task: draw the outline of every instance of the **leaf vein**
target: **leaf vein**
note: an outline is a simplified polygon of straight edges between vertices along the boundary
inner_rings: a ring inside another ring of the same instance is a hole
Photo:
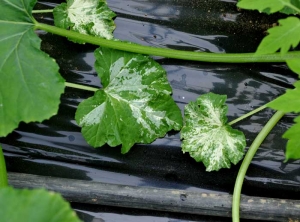
[[[14,4],[13,4],[10,2],[6,0],[3,0],[4,2],[13,7],[17,9],[18,10],[25,12],[27,11],[24,9],[26,7],[22,8],[20,7]],[[24,1],[22,0],[23,5],[24,7]]]

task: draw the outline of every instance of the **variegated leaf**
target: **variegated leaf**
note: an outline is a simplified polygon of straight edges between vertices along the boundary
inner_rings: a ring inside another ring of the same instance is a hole
[[[101,37],[108,39],[112,39],[113,37],[112,31],[113,32],[115,28],[114,20],[111,20],[115,17],[115,13],[109,9],[105,0],[67,0],[67,3],[63,3],[57,6],[54,10],[54,21],[56,26],[66,29],[70,29],[78,32],[84,34]]]
[[[207,171],[218,170],[222,168],[230,168],[230,162],[237,164],[242,158],[244,153],[244,149],[246,145],[244,133],[234,129],[226,123],[227,121],[226,113],[228,108],[225,104],[226,96],[222,95],[217,95],[212,93],[208,93],[200,96],[195,102],[190,102],[185,108],[185,123],[181,131],[181,138],[183,139],[182,146],[183,152],[189,152],[190,156],[194,158],[198,162],[203,162]]]
[[[147,56],[126,52],[119,51],[106,48],[102,48],[95,51],[96,62],[95,67],[102,82],[103,88],[96,92],[94,96],[82,102],[79,106],[76,113],[76,121],[82,128],[82,133],[89,144],[95,147],[101,146],[106,143],[113,147],[122,144],[122,153],[127,153],[134,143],[150,143],[159,137],[164,136],[170,129],[180,130],[182,126],[182,119],[181,112],[170,95],[172,91],[167,79],[165,70],[157,63]]]

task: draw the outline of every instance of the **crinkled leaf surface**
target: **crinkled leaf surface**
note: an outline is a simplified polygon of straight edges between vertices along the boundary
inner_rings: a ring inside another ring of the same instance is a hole
[[[283,138],[288,139],[285,156],[286,156],[286,160],[293,159],[300,159],[300,142],[299,138],[300,130],[300,116],[298,116],[295,120],[296,123],[284,133]]]
[[[96,92],[94,96],[80,103],[76,113],[76,121],[82,128],[82,133],[89,144],[95,147],[101,146],[106,143],[113,147],[122,144],[122,153],[127,153],[134,143],[149,143],[160,137],[164,136],[170,129],[180,130],[182,123],[182,118],[180,110],[170,95],[171,93],[171,88],[166,77],[166,72],[159,64],[147,56],[104,48],[95,51],[96,62],[95,67],[102,82],[103,88]]]
[[[58,72],[59,67],[52,58],[40,50],[40,40],[34,32],[34,20],[31,16],[31,11],[36,2],[35,0],[1,0],[0,5],[0,99],[0,137],[5,136],[18,126],[19,122],[41,121],[49,118],[57,113],[60,97],[64,90],[64,81]]]
[[[114,21],[112,20],[115,15],[115,13],[109,9],[105,0],[68,0],[67,3],[63,3],[57,6],[54,10],[54,21],[56,26],[66,29],[70,29],[78,32],[84,34],[101,37],[108,39],[114,38],[112,32],[114,31],[115,27]]]
[[[293,4],[293,0],[291,3],[291,0],[242,0],[238,2],[237,6],[244,9],[259,10],[257,11],[263,12],[274,13],[279,11],[285,8],[291,8],[291,6],[295,6]]]
[[[22,221],[39,222],[45,222],[49,221],[54,222],[80,222],[80,221],[75,212],[71,209],[70,204],[63,199],[60,194],[59,194],[41,189],[35,190],[26,190],[28,189],[20,190],[9,187],[7,188],[0,188],[0,209],[1,221],[18,222]]]
[[[268,31],[269,35],[268,35],[263,39],[258,48],[256,52],[258,54],[266,54],[273,53],[280,49],[281,53],[283,54],[287,52],[288,52],[291,47],[295,47],[299,44],[300,40],[300,19],[296,17],[287,17],[289,18],[279,20],[280,25],[269,29]]]
[[[286,113],[291,112],[296,112],[296,113],[300,112],[300,81],[298,81],[294,84],[295,88],[293,89],[288,89],[287,88],[286,93],[272,101],[273,102],[268,103],[268,106],[273,109],[282,111]]]
[[[185,122],[181,131],[182,147],[183,152],[189,152],[190,156],[194,158],[198,162],[203,162],[207,171],[218,170],[222,168],[230,168],[230,162],[237,164],[242,158],[244,153],[244,149],[246,145],[245,137],[243,133],[226,124],[227,120],[226,114],[228,109],[225,104],[226,96],[222,95],[217,95],[212,93],[208,93],[200,96],[195,102],[190,102],[185,108],[185,114],[184,112]]]

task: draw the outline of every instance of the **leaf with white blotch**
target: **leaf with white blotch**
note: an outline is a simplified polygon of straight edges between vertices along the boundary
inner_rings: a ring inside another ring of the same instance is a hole
[[[63,199],[61,195],[57,193],[47,191],[43,189],[38,189],[32,190],[24,189],[22,190],[9,187],[5,188],[0,188],[0,213],[2,222],[21,222],[19,221],[28,222],[81,222],[76,214],[71,208],[69,203]]]
[[[278,110],[282,111],[286,113],[290,112],[294,112],[296,113],[300,112],[300,81],[298,81],[294,83],[295,88],[293,89],[287,89],[285,93],[285,94],[282,95],[278,97],[274,100],[267,104],[267,106],[276,110]]]
[[[218,170],[222,168],[230,168],[230,161],[234,164],[238,163],[242,158],[244,153],[244,149],[246,145],[245,137],[243,133],[234,129],[226,123],[227,119],[226,114],[228,109],[226,105],[225,106],[226,95],[219,95],[210,93],[199,96],[196,102],[193,101],[186,105],[184,114],[185,122],[181,131],[182,147],[182,152],[189,152],[190,156],[198,162],[203,162],[207,171]]]
[[[290,1],[292,0],[242,0],[238,2],[237,7],[244,9],[246,9],[257,10],[261,12],[274,13],[282,10],[285,8],[292,8],[294,7],[293,2]]]
[[[103,85],[103,89],[98,90],[95,95],[79,104],[75,118],[77,122],[82,128],[82,134],[90,145],[97,147],[104,145],[106,143],[111,146],[116,146],[122,144],[122,153],[127,153],[134,143],[152,143],[156,138],[164,136],[167,132],[173,129],[180,130],[182,126],[182,118],[180,110],[170,95],[172,91],[167,79],[165,70],[157,63],[147,56],[105,48],[100,48],[95,51],[96,62],[95,67]]]
[[[295,47],[299,44],[300,40],[300,19],[296,17],[287,17],[289,18],[279,20],[280,25],[269,29],[268,30],[269,35],[268,35],[263,39],[258,48],[256,52],[258,54],[270,54],[275,52],[280,49],[280,53],[284,54],[289,51],[290,47]]]
[[[113,39],[113,33],[115,26],[113,19],[115,17],[115,13],[109,9],[105,0],[67,0],[67,3],[63,3],[55,7],[53,12],[55,25],[61,28],[68,29],[84,34],[100,37],[107,39]]]
[[[64,90],[64,81],[58,72],[59,68],[56,62],[40,49],[40,45],[41,41],[35,33],[35,21],[31,14],[32,9],[37,0],[1,0],[0,7],[0,102],[0,137],[5,136],[17,127],[20,122],[42,121],[49,118],[57,113],[58,108],[60,101],[60,97]]]

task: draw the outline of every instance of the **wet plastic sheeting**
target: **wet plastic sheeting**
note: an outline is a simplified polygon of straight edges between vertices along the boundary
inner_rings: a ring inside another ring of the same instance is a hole
[[[92,96],[91,92],[67,88],[62,98],[58,115],[42,123],[23,124],[6,138],[1,138],[7,161],[9,171],[68,178],[98,181],[117,184],[157,187],[232,193],[239,165],[217,172],[207,173],[202,163],[197,163],[187,154],[182,154],[180,147],[180,137],[178,132],[170,132],[163,138],[157,140],[149,145],[135,145],[127,155],[121,155],[120,147],[112,148],[106,146],[96,149],[89,146],[84,140],[74,119],[76,107],[82,100]],[[117,14],[115,21],[117,27],[114,34],[116,38],[156,47],[221,53],[230,52],[253,52],[267,29],[277,21],[278,15],[269,17],[255,12],[244,12],[236,9],[234,0],[194,0],[145,0],[141,1],[109,0],[108,4]],[[227,103],[229,107],[228,119],[232,120],[268,102],[284,92],[285,88],[291,88],[297,76],[290,72],[284,64],[224,64],[193,62],[154,57],[165,69],[173,89],[173,98],[182,110],[189,101],[194,100],[203,93],[211,92],[228,95]],[[243,190],[244,194],[270,197],[299,199],[300,167],[299,161],[291,161],[283,164],[286,141],[280,137],[292,123],[294,115],[286,115],[269,135],[258,151],[248,171]],[[64,38],[39,31],[38,33],[43,40],[42,49],[56,59],[60,67],[60,72],[67,81],[91,86],[102,87],[93,67],[95,46],[74,44]],[[234,126],[245,133],[248,147],[255,137],[274,112],[268,109]],[[37,8],[41,9],[53,7],[61,1],[39,1]],[[37,15],[37,20],[50,24],[54,23],[50,14]]]
[[[109,207],[101,206],[86,205],[84,206],[76,204],[72,204],[72,208],[76,210],[79,217],[86,222],[113,222],[117,221],[128,222],[179,222],[222,222],[230,222],[231,220],[230,218],[210,217],[206,216],[192,215],[184,215],[182,214],[143,210],[130,209],[124,208]],[[251,220],[245,220],[246,222]]]

